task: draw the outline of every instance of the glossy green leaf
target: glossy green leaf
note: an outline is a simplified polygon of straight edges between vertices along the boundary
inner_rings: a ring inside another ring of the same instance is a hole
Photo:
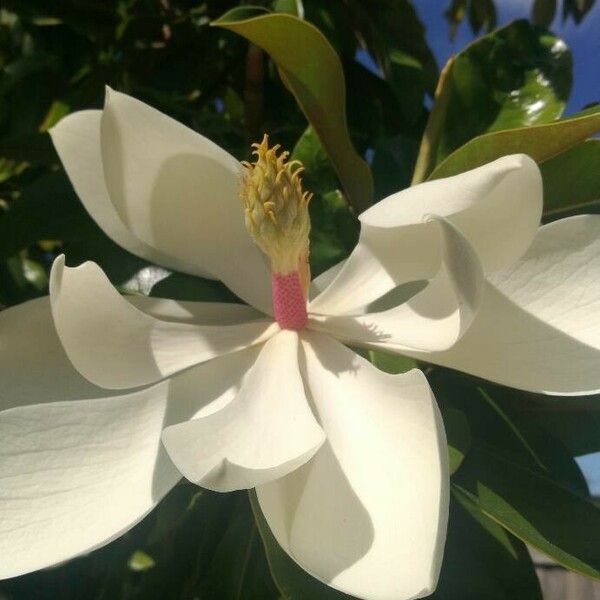
[[[262,513],[254,490],[249,490],[249,496],[256,523],[262,539],[273,579],[284,600],[352,600],[351,596],[342,593],[317,580],[301,568],[279,545],[272,533]]]
[[[600,139],[590,139],[579,144],[540,165],[544,184],[544,213],[547,217],[566,211],[583,209],[589,203],[600,200]]]
[[[540,164],[576,145],[600,130],[600,105],[589,109],[560,120],[550,123],[489,133],[476,137],[454,152],[436,167],[428,179],[435,179],[451,176],[482,165],[508,154],[519,153],[526,153]]]
[[[357,211],[363,210],[371,204],[373,195],[373,186],[369,168],[353,147],[346,124],[346,98],[344,76],[341,63],[336,53],[322,33],[310,23],[288,14],[268,14],[249,18],[247,9],[233,9],[212,24],[238,33],[267,52],[278,66],[283,81],[295,97],[300,107],[320,138],[341,181],[350,203]],[[300,50],[291,52],[292,47]]]
[[[481,446],[470,452],[462,467],[456,475],[452,485],[469,496],[483,512],[528,544],[536,548],[567,568],[600,580],[600,509],[589,501],[571,491],[534,469],[528,468],[488,447]]]
[[[473,138],[484,133],[553,121],[561,115],[570,92],[572,76],[572,60],[570,52],[562,40],[548,32],[534,27],[526,21],[517,21],[475,41],[456,56],[452,69],[445,83],[446,102],[442,130],[437,142],[436,163],[440,162],[455,150]]]
[[[454,488],[451,498],[448,530],[443,563],[437,590],[431,597],[432,600],[464,600],[469,599],[502,600],[542,600],[541,591],[534,567],[526,547],[521,541],[513,536],[497,523],[485,515],[467,495]]]

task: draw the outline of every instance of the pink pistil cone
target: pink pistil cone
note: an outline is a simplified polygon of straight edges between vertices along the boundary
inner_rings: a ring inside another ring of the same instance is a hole
[[[298,272],[293,272],[288,274],[283,274],[273,273],[271,277],[272,285],[272,296],[274,315],[281,328],[299,331],[304,328],[308,320],[306,305],[306,300],[304,296]]]

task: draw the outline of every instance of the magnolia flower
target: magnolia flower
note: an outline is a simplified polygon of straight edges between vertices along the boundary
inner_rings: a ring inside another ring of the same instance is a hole
[[[403,599],[423,597],[434,590],[442,558],[448,509],[448,465],[443,423],[426,379],[418,369],[401,375],[384,374],[343,344],[399,352],[526,390],[559,394],[585,394],[600,389],[598,295],[600,216],[574,217],[540,228],[542,182],[535,162],[523,155],[509,156],[464,174],[420,185],[388,197],[361,215],[361,238],[349,258],[309,283],[308,263],[309,197],[302,189],[298,167],[265,141],[256,147],[256,163],[243,165],[215,144],[133,98],[109,90],[104,110],[73,113],[52,130],[52,138],[72,183],[91,216],[114,241],[132,253],[172,269],[221,280],[248,305],[188,302],[120,296],[93,262],[69,269],[60,257],[52,268],[50,295],[0,313],[0,371],[3,398],[0,425],[0,576],[8,577],[46,567],[106,544],[139,521],[182,477],[218,492],[254,487],[264,516],[281,547],[306,571],[335,588],[364,599]],[[409,282],[421,282],[420,291],[402,300]]]

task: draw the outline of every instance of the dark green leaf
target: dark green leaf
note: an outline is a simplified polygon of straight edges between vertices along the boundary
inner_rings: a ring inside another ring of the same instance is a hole
[[[482,412],[487,411],[489,418],[485,424],[480,423],[478,431],[486,431],[486,443],[492,439],[494,444],[504,452],[509,451],[513,459],[517,460],[526,466],[539,469],[541,473],[550,477],[556,482],[585,497],[589,495],[587,483],[579,467],[573,458],[575,455],[557,438],[551,436],[526,412],[518,411],[514,408],[527,399],[518,399],[514,402],[501,404],[500,400],[504,400],[503,395],[507,395],[511,392],[494,388],[487,391],[479,387]],[[512,446],[506,439],[510,437],[513,441]],[[490,424],[490,419],[494,419],[494,425]],[[484,439],[480,432],[480,439]]]
[[[525,21],[517,21],[477,40],[457,55],[451,72],[446,82],[447,101],[442,134],[437,145],[437,162],[440,162],[455,150],[473,138],[484,133],[549,122],[561,116],[570,91],[572,63],[571,55],[564,42],[548,32],[534,27]]]
[[[261,540],[248,498],[242,493],[228,523],[224,533],[211,557],[210,564],[206,578],[207,584],[204,588],[205,597],[223,600],[233,600],[278,599],[279,595],[270,575]]]
[[[574,146],[600,130],[600,107],[595,106],[589,109],[552,123],[512,129],[484,134],[470,141],[454,152],[435,168],[429,179],[435,179],[451,176],[482,165],[508,154],[519,153],[526,153],[539,163],[543,163]]]
[[[404,119],[410,125],[414,125],[422,114],[422,104],[425,92],[425,80],[422,65],[414,58],[405,52],[398,50],[390,51],[389,72],[387,79],[397,100]]]
[[[540,166],[544,183],[544,212],[547,217],[567,210],[582,209],[589,203],[600,200],[600,139],[591,139],[583,142],[547,161]]]
[[[491,448],[525,467],[535,469],[564,486],[585,496],[589,495],[587,485],[573,455],[560,440],[548,435],[527,412],[520,410],[530,399],[519,396],[518,392],[488,385],[484,386],[468,377],[443,369],[435,369],[428,376],[435,394],[443,407],[447,403],[461,410],[468,420],[472,439],[472,445],[483,445]]]
[[[524,544],[491,519],[481,512],[475,503],[466,495],[455,488],[451,498],[448,532],[443,563],[437,590],[431,597],[432,600],[461,600],[474,599],[497,600],[542,600],[540,586],[529,554]]]
[[[489,448],[478,447],[476,451],[472,449],[460,470],[456,474],[453,485],[476,502],[482,511],[524,541],[552,558],[565,567],[591,577],[600,578],[600,510],[589,501],[558,484],[535,469],[525,467]]]
[[[600,398],[596,397],[589,398],[591,406],[578,406],[577,402],[573,403],[574,398],[558,398],[552,397],[552,401],[556,406],[533,407],[526,413],[529,417],[562,443],[570,452],[573,456],[577,456],[591,453],[600,452],[600,412],[597,408]]]
[[[351,212],[338,191],[334,190],[325,194],[315,196],[310,203],[310,213],[312,225],[310,235],[310,264],[313,277],[318,275],[341,260],[347,257],[356,244],[358,238],[359,228],[358,220]]]
[[[51,172],[41,177],[24,189],[21,195],[11,203],[9,210],[0,214],[0,258],[6,258],[41,239],[84,239],[95,227],[82,206],[65,174],[61,172]]]
[[[356,152],[349,137],[346,121],[346,101],[344,75],[339,58],[323,34],[312,25],[291,15],[273,14],[248,18],[246,8],[242,15],[238,9],[233,9],[212,24],[238,33],[266,51],[276,63],[286,87],[293,93],[300,107],[320,138],[343,185],[351,205],[358,210],[364,210],[372,203],[373,187],[370,171],[366,163]],[[302,49],[302,51],[290,52],[290,48]]]
[[[4,138],[0,140],[0,157],[13,160],[22,161],[37,165],[44,165],[55,164],[58,160],[49,136],[43,133],[35,133],[21,137],[16,137]]]
[[[374,148],[372,165],[375,187],[375,199],[380,200],[409,186],[411,181],[411,177],[415,164],[418,145],[415,140],[402,135],[391,138],[380,138]]]
[[[530,421],[523,420],[506,402],[501,402],[502,389],[489,386],[490,393],[482,393],[482,388],[470,378],[445,370],[436,369],[429,376],[435,394],[442,402],[449,397],[454,405],[463,411],[469,420],[471,432],[471,447],[459,470],[454,475],[452,484],[476,502],[481,510],[525,542],[535,547],[566,567],[593,577],[600,577],[600,548],[596,542],[600,533],[600,510],[585,498],[587,487],[576,464],[564,447]]]

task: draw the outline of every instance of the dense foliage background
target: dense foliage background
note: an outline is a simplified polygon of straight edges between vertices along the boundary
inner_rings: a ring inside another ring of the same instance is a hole
[[[588,138],[600,128],[598,104],[560,121],[572,84],[572,56],[566,45],[547,29],[557,11],[579,23],[592,8],[593,0],[534,0],[531,18],[495,30],[496,14],[493,0],[453,0],[446,9],[450,37],[464,18],[481,37],[459,53],[440,74],[412,2],[400,0],[278,0],[246,6],[225,0],[4,0],[0,9],[0,304],[7,307],[47,293],[49,267],[57,254],[64,252],[70,265],[94,259],[124,292],[182,299],[236,301],[221,284],[163,270],[125,252],[110,241],[87,215],[71,187],[45,132],[69,111],[102,107],[105,84],[140,98],[214,140],[241,160],[249,158],[249,144],[267,133],[305,163],[307,188],[315,193],[312,209],[311,267],[315,275],[347,255],[358,237],[357,213],[384,196],[421,180],[457,173],[512,151],[525,151],[540,163],[545,181],[546,221],[575,212],[596,211],[600,192],[600,140]],[[600,416],[591,408],[596,398],[551,399],[509,390],[437,367],[426,369],[445,416],[453,474],[449,536],[437,599],[535,600],[542,596],[525,544],[533,545],[567,568],[600,579],[600,510],[594,506],[574,456],[600,450]],[[0,598],[138,599],[251,598],[335,599],[344,596],[314,581],[281,552],[246,493],[217,495],[182,481],[144,522],[110,545],[63,566],[0,583]],[[398,372],[410,366],[410,360],[373,353],[369,356],[381,369]],[[276,42],[272,31],[284,28],[286,43]]]

